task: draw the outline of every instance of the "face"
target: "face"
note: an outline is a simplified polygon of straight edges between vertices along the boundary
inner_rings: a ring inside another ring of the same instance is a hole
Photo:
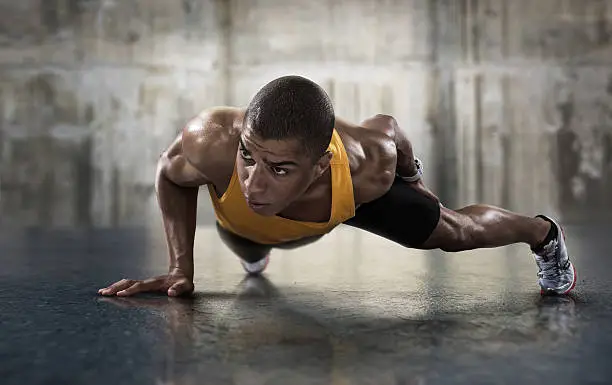
[[[247,129],[241,135],[236,162],[238,175],[241,189],[250,208],[258,214],[268,216],[276,215],[301,196],[315,180],[325,172],[331,159],[331,154],[327,153],[315,161],[303,151],[298,140],[263,140],[254,135]]]

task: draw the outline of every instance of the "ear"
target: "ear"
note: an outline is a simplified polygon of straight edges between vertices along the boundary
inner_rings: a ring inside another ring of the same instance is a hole
[[[317,178],[323,175],[329,166],[333,156],[332,152],[328,151],[326,151],[317,161],[315,165],[315,169],[316,175]]]

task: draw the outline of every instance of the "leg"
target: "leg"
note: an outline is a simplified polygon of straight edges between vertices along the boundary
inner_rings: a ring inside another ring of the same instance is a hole
[[[537,248],[546,238],[553,224],[543,218],[523,216],[497,207],[486,205],[471,205],[455,211],[442,207],[440,209],[440,219],[432,233],[420,248],[425,249],[440,249],[445,251],[454,252],[483,248],[490,248],[504,246],[516,243],[526,243],[533,249]]]
[[[240,259],[244,269],[251,274],[258,274],[263,272],[267,266],[272,248],[287,249],[293,249],[310,244],[323,236],[316,236],[303,238],[295,241],[272,245],[266,245],[254,242],[248,239],[244,238],[229,231],[220,226],[218,222],[216,224],[217,230],[221,238],[224,242]]]
[[[497,207],[485,205],[473,205],[457,210],[441,207],[433,200],[421,194],[412,188],[398,177],[387,194],[382,197],[358,208],[355,217],[349,220],[346,224],[367,230],[409,247],[420,249],[438,249],[455,252],[480,248],[498,247],[516,243],[527,243],[533,248],[543,241],[551,228],[551,223],[541,218],[526,217]]]
[[[218,233],[226,245],[242,260],[248,263],[255,263],[263,259],[270,253],[272,246],[260,244],[239,236],[226,230],[217,223],[216,225]]]
[[[362,205],[357,208],[355,216],[344,223],[347,225],[356,227],[378,235],[404,246],[414,248],[421,248],[435,230],[441,220],[441,209],[437,202],[415,190],[402,180],[396,178],[390,190],[380,198]]]
[[[561,227],[553,220],[544,216],[529,217],[517,214],[500,208],[487,205],[471,205],[455,211],[441,207],[440,220],[429,238],[423,243],[422,248],[427,249],[438,248],[447,251],[457,251],[504,246],[516,243],[524,243],[530,246],[539,269],[538,280],[542,293],[567,294],[574,288],[576,281],[576,274],[574,266],[570,261]]]
[[[543,290],[558,293],[566,293],[573,288],[576,280],[574,268],[569,259],[561,227],[551,219],[544,216],[528,217],[499,208],[487,205],[473,205],[457,210],[451,210],[440,206],[433,200],[421,194],[400,179],[396,179],[390,190],[381,198],[363,205],[357,209],[355,216],[345,223],[366,230],[408,247],[423,249],[438,249],[455,252],[474,249],[498,247],[518,243],[527,243],[533,252],[540,271],[539,283]]]

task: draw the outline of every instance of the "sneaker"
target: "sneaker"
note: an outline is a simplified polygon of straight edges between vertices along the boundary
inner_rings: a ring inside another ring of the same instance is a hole
[[[270,254],[268,254],[263,258],[258,261],[250,263],[240,259],[241,264],[246,272],[251,275],[257,275],[261,274],[265,270],[268,265],[270,257]]]
[[[533,253],[534,257],[539,269],[538,276],[538,282],[541,288],[541,294],[558,294],[563,295],[568,293],[575,287],[576,279],[576,274],[575,269],[570,260],[565,242],[565,237],[563,230],[559,224],[550,218],[542,215],[537,216],[551,222],[553,226],[556,226],[558,234],[556,238],[549,242],[539,254]]]

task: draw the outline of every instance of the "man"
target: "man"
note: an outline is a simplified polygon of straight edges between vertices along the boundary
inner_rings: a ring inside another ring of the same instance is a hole
[[[438,249],[451,252],[524,243],[530,246],[539,270],[539,285],[544,293],[566,294],[574,287],[576,279],[574,267],[569,259],[561,228],[554,220],[542,215],[528,217],[487,205],[472,205],[456,210],[443,207],[435,196],[424,186],[420,164],[414,157],[411,143],[391,116],[377,115],[357,125],[336,118],[330,99],[324,90],[310,80],[297,76],[286,76],[274,80],[259,90],[246,109],[222,107],[208,109],[190,121],[160,158],[156,178],[156,189],[163,218],[170,259],[168,274],[141,281],[125,279],[99,291],[102,295],[129,296],[139,292],[162,291],[173,297],[194,291],[193,245],[196,225],[196,202],[199,187],[206,184],[214,207],[220,236],[237,255],[248,274],[259,274],[266,268],[271,248],[293,248],[313,242],[342,223],[372,232],[407,247],[422,249]]]

